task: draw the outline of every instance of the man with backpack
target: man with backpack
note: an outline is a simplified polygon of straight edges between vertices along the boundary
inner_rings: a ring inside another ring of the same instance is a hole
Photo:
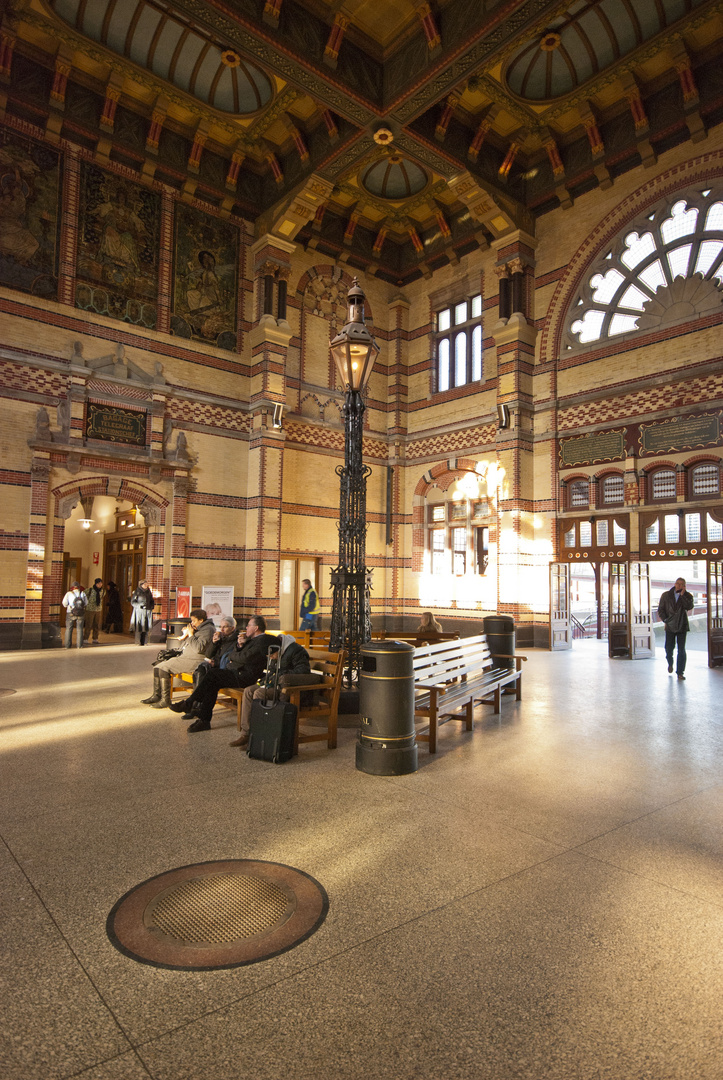
[[[83,636],[85,613],[87,601],[85,595],[79,582],[75,581],[63,598],[62,605],[66,610],[66,624],[64,645],[66,649],[71,649],[74,626],[76,629],[76,643],[79,650],[83,645]]]

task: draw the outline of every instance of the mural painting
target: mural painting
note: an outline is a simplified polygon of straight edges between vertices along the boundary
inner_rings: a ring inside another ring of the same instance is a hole
[[[57,289],[62,172],[61,157],[58,152],[29,138],[3,128],[0,132],[0,284],[48,298],[57,298]]]
[[[236,312],[238,252],[239,238],[237,228],[190,207],[179,204],[176,208],[174,257],[174,294],[171,328],[174,335],[203,341],[229,351],[236,351]]]
[[[160,220],[160,195],[84,162],[82,167],[78,239],[76,306],[151,329],[156,327]]]

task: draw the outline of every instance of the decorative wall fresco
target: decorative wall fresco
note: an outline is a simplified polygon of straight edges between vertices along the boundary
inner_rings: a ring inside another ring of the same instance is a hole
[[[174,287],[171,329],[173,334],[206,342],[229,351],[236,351],[237,277],[239,236],[236,228],[190,207],[178,204],[176,208],[174,256]]]
[[[158,267],[160,236],[160,195],[84,162],[82,166],[78,238],[76,306],[134,324],[155,329],[158,285]]]
[[[61,156],[57,151],[20,134],[3,128],[0,132],[0,284],[48,298],[56,298],[58,266],[62,173]]]

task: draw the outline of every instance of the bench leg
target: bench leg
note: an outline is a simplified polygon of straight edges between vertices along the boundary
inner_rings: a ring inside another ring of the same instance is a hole
[[[494,692],[494,713],[499,714],[501,710],[501,685],[496,685]]]
[[[437,749],[437,712],[435,707],[434,709],[430,710],[429,725],[429,754],[436,753]]]
[[[474,721],[473,717],[474,709],[474,704],[473,699],[467,702],[465,709],[466,717],[466,731],[472,731]]]
[[[516,681],[516,700],[521,700],[521,673]]]

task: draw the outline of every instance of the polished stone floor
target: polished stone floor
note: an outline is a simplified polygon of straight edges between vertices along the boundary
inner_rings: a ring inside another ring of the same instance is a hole
[[[668,676],[664,660],[611,661],[597,642],[581,642],[570,653],[529,652],[522,703],[505,697],[501,718],[480,710],[474,734],[447,724],[434,758],[421,746],[419,771],[405,777],[374,777],[355,771],[355,722],[346,719],[336,752],[314,743],[282,767],[253,761],[227,745],[235,730],[231,711],[218,708],[212,731],[189,736],[178,715],[137,704],[150,688],[149,664],[157,649],[124,644],[79,650],[0,654],[0,709],[1,1076],[6,1080],[42,1080],[80,1076],[88,1080],[457,1080],[718,1080],[723,1074],[723,669],[708,670],[702,651],[690,653],[687,682]],[[106,918],[116,899],[147,878],[190,862],[246,857],[289,864],[319,879],[330,896],[329,916],[317,933],[295,949],[257,965],[209,973],[169,971],[142,965],[114,950],[106,935]]]

